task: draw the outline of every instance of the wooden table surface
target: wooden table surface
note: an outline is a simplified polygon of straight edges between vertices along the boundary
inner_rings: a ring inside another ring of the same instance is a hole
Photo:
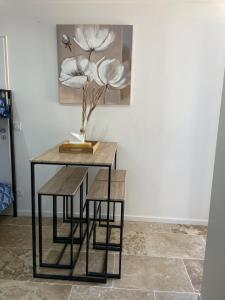
[[[42,154],[36,157],[35,157],[30,161],[33,163],[56,164],[60,164],[93,165],[100,165],[104,166],[112,165],[114,161],[115,155],[115,153],[117,149],[117,143],[113,142],[100,142],[100,144],[98,148],[94,154],[84,153],[60,153],[59,150],[59,145],[53,148],[48,150]]]

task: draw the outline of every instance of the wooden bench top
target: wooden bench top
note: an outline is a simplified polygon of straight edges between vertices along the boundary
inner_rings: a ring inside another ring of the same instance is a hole
[[[117,147],[117,143],[111,142],[101,142],[98,148],[94,154],[84,153],[59,153],[59,145],[51,149],[36,157],[31,160],[32,163],[56,164],[84,165],[103,166],[109,166],[113,164]]]
[[[111,173],[111,181],[119,181],[124,182],[126,178],[126,170],[112,170]],[[108,181],[108,172],[109,174],[108,170],[102,169],[100,169],[96,176],[95,180],[106,181]]]
[[[39,191],[38,193],[44,195],[52,195],[67,196],[71,196],[75,195],[77,191],[84,179],[88,171],[88,168],[84,167],[64,167],[52,177]]]
[[[87,196],[87,199],[92,200],[107,200],[108,198],[108,182],[106,181],[99,181],[95,180],[91,187],[89,192]],[[124,201],[125,199],[125,182],[119,181],[112,181],[111,184],[111,190],[110,201]]]

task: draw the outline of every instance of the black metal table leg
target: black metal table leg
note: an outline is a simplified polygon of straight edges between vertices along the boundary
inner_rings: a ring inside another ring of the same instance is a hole
[[[42,197],[39,193],[38,196],[38,220],[39,236],[39,265],[41,268],[42,264],[42,256],[43,258],[42,251]]]
[[[35,203],[35,164],[33,163],[31,163],[31,197],[32,215],[32,241],[33,267],[33,277],[36,277],[37,270],[36,259],[36,228]]]
[[[108,261],[108,254],[109,238],[109,224],[110,208],[110,204],[111,188],[111,166],[109,166],[108,179],[108,191],[107,212],[106,229],[106,249],[105,266],[105,274],[107,278]]]

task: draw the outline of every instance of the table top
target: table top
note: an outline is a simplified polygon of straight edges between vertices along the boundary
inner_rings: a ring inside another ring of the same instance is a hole
[[[48,150],[39,156],[35,157],[30,161],[33,163],[51,164],[55,164],[88,165],[101,165],[103,166],[112,165],[114,161],[115,155],[117,148],[117,143],[113,142],[101,142],[98,148],[94,154],[84,153],[59,153],[59,145],[55,146],[55,147]]]

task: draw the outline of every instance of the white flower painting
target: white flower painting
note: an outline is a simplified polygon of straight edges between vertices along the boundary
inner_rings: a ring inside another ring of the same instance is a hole
[[[58,76],[59,88],[59,102],[65,104],[82,104],[86,94],[87,102],[91,102],[90,97],[98,92],[98,101],[97,105],[130,105],[131,75],[132,47],[132,39],[133,29],[131,25],[57,25],[58,58],[59,78]]]
[[[97,105],[130,105],[131,75],[132,47],[132,26],[128,25],[57,25],[58,57],[58,61],[59,75],[58,79],[59,85],[59,102],[65,104],[82,104],[82,121],[81,134],[85,134],[87,125],[92,113]]]

